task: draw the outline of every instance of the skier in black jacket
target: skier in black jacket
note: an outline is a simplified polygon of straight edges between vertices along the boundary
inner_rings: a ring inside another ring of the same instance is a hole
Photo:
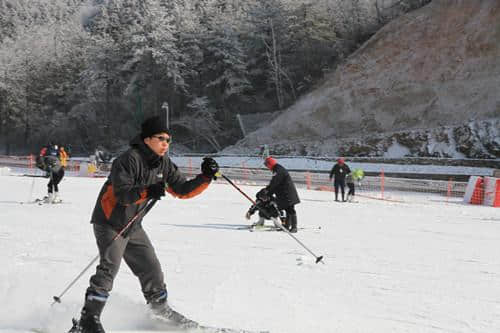
[[[142,217],[137,218],[124,234],[112,241],[112,240],[150,200],[162,198],[168,192],[176,197],[185,199],[193,197],[206,189],[218,171],[218,164],[211,158],[205,158],[201,166],[202,173],[188,181],[166,154],[171,140],[171,135],[158,116],[146,120],[141,127],[141,134],[132,140],[130,149],[115,159],[112,165],[110,175],[100,191],[91,219],[100,255],[100,260],[95,273],[90,279],[90,286],[86,289],[85,300],[79,321],[74,323],[71,333],[105,333],[100,321],[100,316],[116,276],[122,260],[128,265],[133,273],[138,277],[144,297],[156,315],[183,324],[190,324],[188,319],[170,308],[167,303],[167,290],[162,270],[152,244],[142,226]]]
[[[346,175],[350,173],[351,171],[347,164],[346,165],[343,158],[339,158],[336,163],[333,167],[329,174],[330,182],[333,176],[334,178],[335,201],[339,201],[338,198],[338,194],[339,188],[341,189],[342,201],[345,202],[344,195],[345,197],[345,181]]]
[[[263,187],[256,195],[256,202],[250,207],[245,216],[249,220],[252,215],[257,211],[259,212],[259,221],[252,226],[263,226],[266,219],[271,219],[279,230],[281,230],[280,225],[276,225],[277,222],[281,224],[280,213],[275,197],[270,195],[267,189]]]
[[[282,166],[272,157],[267,157],[265,160],[264,165],[273,172],[273,176],[269,184],[266,188],[270,195],[276,195],[277,202],[279,210],[285,210],[286,213],[285,228],[293,233],[297,232],[297,215],[294,206],[300,202],[300,200],[294,183],[287,170]]]
[[[63,178],[65,173],[60,160],[58,156],[58,149],[57,145],[51,144],[47,146],[42,148],[39,154],[36,159],[36,166],[40,169],[46,172],[46,176],[49,178],[49,182],[47,185],[48,191],[46,196],[44,196],[43,201],[46,203],[59,203],[62,201],[59,197],[59,184]]]

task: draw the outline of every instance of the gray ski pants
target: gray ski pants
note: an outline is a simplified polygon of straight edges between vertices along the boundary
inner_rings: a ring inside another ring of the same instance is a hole
[[[110,227],[97,224],[93,224],[94,232],[100,256],[100,261],[96,269],[96,273],[90,279],[90,285],[86,293],[96,293],[107,297],[113,286],[113,282],[119,270],[122,258],[132,271],[139,279],[144,296],[148,302],[154,299],[159,294],[167,290],[164,281],[164,276],[160,264],[153,247],[146,233],[141,227],[136,229],[125,237],[119,237],[109,245],[112,239],[116,236],[117,232]]]

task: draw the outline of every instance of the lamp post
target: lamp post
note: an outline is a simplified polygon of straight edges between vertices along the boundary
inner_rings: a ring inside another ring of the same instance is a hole
[[[161,107],[164,111],[165,112],[165,116],[166,126],[168,130],[169,128],[169,107],[168,102],[164,101]]]

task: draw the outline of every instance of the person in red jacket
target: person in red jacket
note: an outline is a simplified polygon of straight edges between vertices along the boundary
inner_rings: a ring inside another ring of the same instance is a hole
[[[141,127],[141,133],[131,141],[129,149],[113,161],[110,173],[98,196],[91,220],[100,256],[96,272],[90,279],[90,284],[85,293],[85,301],[79,321],[75,321],[70,333],[105,333],[99,318],[123,259],[139,280],[144,298],[157,316],[182,324],[190,321],[169,307],[167,301],[168,294],[162,270],[152,244],[142,225],[142,215],[137,215],[150,201],[161,199],[167,192],[176,197],[186,199],[202,193],[216,176],[218,165],[212,158],[204,158],[201,168],[202,173],[188,181],[167,155],[172,138],[170,132],[159,117],[153,117],[146,120]],[[130,227],[125,227],[135,216],[139,216]],[[126,230],[123,234],[112,241],[122,230]]]

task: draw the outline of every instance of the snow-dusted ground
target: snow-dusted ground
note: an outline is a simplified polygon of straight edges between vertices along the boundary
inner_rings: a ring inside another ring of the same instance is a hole
[[[166,274],[171,305],[202,324],[258,330],[269,330],[274,333],[435,332],[500,332],[500,265],[498,261],[500,234],[500,210],[490,207],[466,205],[459,201],[428,200],[424,203],[398,203],[360,198],[358,203],[332,203],[332,193],[298,190],[303,202],[297,208],[300,229],[297,237],[314,252],[325,257],[324,264],[314,264],[314,258],[286,234],[275,232],[250,232],[237,229],[248,223],[243,217],[250,203],[232,187],[218,180],[202,195],[188,201],[167,197],[156,205],[144,221]],[[89,219],[97,194],[104,179],[66,177],[60,185],[65,204],[39,206],[18,203],[28,199],[33,184],[33,198],[45,194],[46,179],[0,175],[0,301],[0,333],[16,333],[32,327],[46,328],[51,333],[65,332],[71,325],[71,318],[78,315],[93,267],[64,295],[62,303],[51,307],[52,297],[60,293],[97,253]],[[138,282],[127,267],[123,264],[102,319],[107,330],[144,330],[150,328]],[[253,197],[258,187],[241,187]]]

